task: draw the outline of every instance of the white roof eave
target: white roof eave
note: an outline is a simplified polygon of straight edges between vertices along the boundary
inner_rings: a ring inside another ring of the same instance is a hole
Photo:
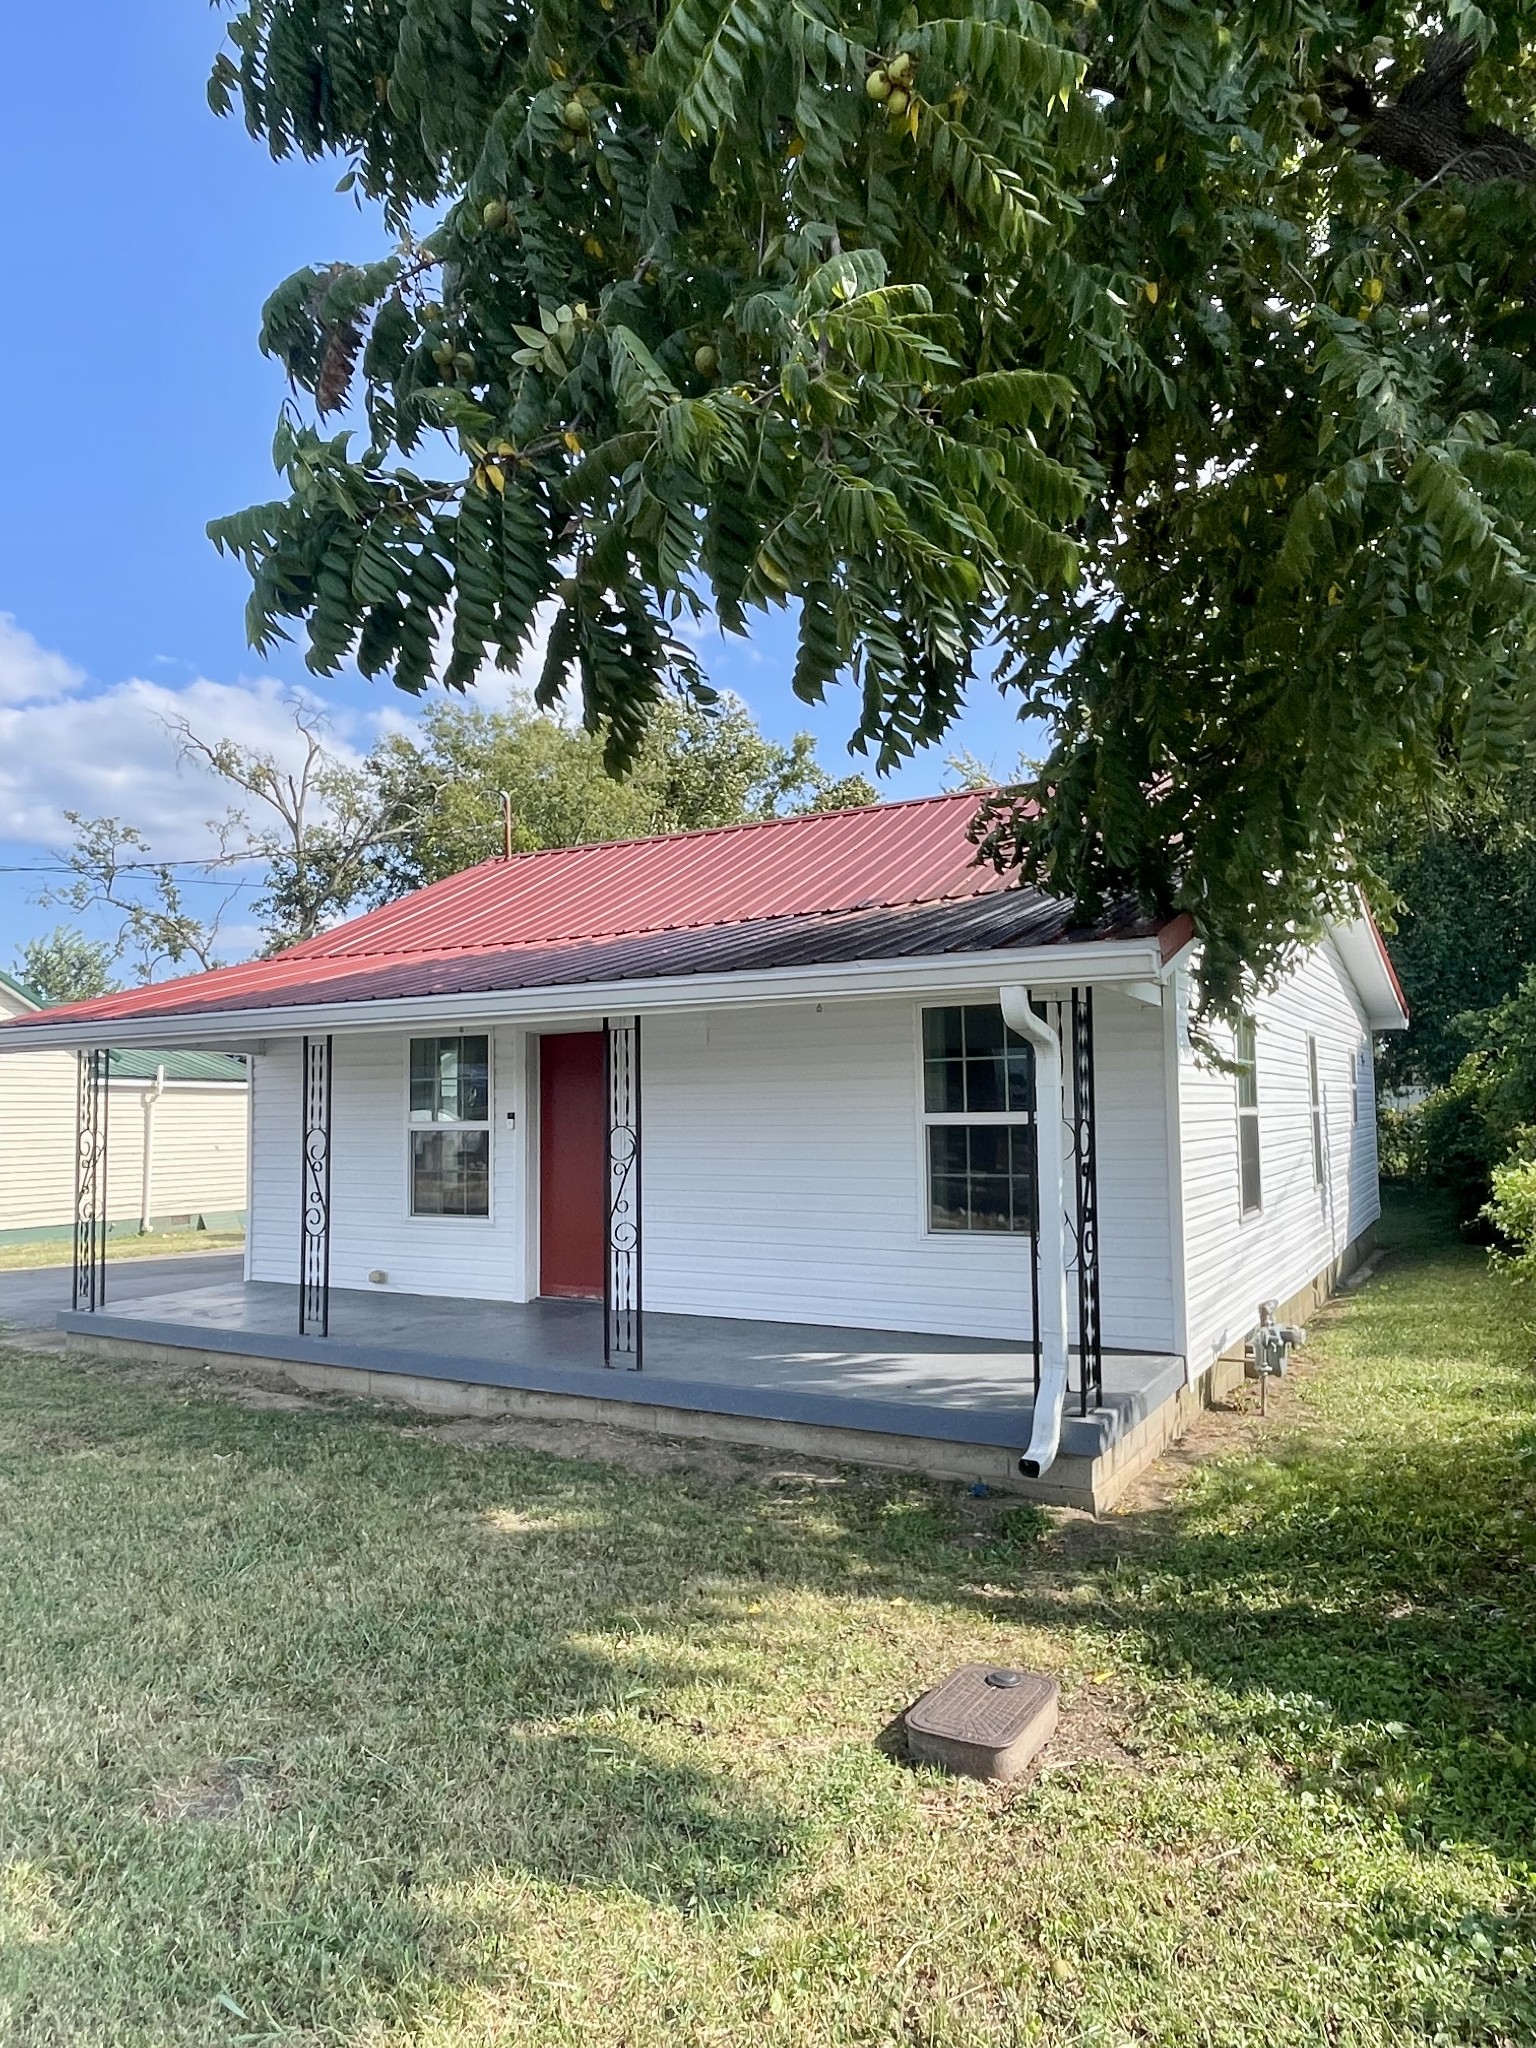
[[[516,1022],[552,1025],[609,1014],[644,1015],[890,995],[981,994],[1019,983],[1043,989],[1155,979],[1163,965],[1158,937],[779,968],[754,972],[555,985],[549,987],[172,1014],[160,1012],[123,1019],[40,1021],[0,1028],[0,1052],[97,1046],[224,1050],[249,1049],[265,1039],[330,1033],[399,1031],[437,1024]]]
[[[1363,911],[1355,919],[1328,922],[1327,932],[1339,960],[1354,987],[1372,1031],[1394,1031],[1407,1029],[1410,1018],[1382,939],[1374,920]]]

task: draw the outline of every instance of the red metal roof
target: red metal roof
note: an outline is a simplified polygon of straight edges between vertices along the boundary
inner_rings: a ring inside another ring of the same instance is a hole
[[[533,948],[585,947],[598,940],[971,899],[1004,890],[1009,878],[978,865],[966,829],[979,807],[978,795],[966,792],[844,811],[531,853],[482,863],[271,957],[30,1015],[25,1022],[91,1018],[110,1020],[155,1013],[270,1006],[292,990],[318,1001],[329,981],[356,981],[360,968],[442,961]]]
[[[480,864],[291,949],[287,958],[411,954],[607,938],[628,934],[972,897],[1005,886],[1005,877],[978,867],[965,829],[978,810],[978,797],[968,792],[853,810],[537,852]]]

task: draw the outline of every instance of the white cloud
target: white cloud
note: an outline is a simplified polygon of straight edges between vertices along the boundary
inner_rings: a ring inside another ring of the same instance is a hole
[[[0,703],[0,838],[55,846],[72,836],[64,812],[115,817],[143,832],[158,855],[170,859],[198,857],[212,846],[206,823],[227,810],[235,793],[193,762],[182,762],[171,722],[184,718],[202,738],[233,740],[298,763],[304,751],[289,710],[293,693],[271,677],[232,686],[200,678],[180,688],[136,678],[91,695],[13,706]],[[332,732],[327,739],[334,752],[349,755],[344,734]]]
[[[41,646],[32,635],[19,626],[12,614],[0,612],[0,706],[49,702],[72,693],[85,681],[85,673],[60,655]]]

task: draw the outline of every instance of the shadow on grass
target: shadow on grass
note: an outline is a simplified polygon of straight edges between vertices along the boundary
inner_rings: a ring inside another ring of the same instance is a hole
[[[1449,1243],[1446,1220],[1425,1205],[1398,1203],[1390,1215],[1386,1274],[1327,1339],[1322,1418],[1271,1437],[1261,1455],[1214,1462],[1123,1551],[1087,1568],[1097,1594],[1092,1621],[1155,1678],[1197,1682],[1199,1702],[1186,1735],[1262,1746],[1306,1801],[1338,1800],[1396,1825],[1416,1847],[1476,1844],[1518,1869],[1529,1859],[1536,1830],[1536,1384],[1528,1345],[1480,1254]],[[1018,1618],[1048,1627],[1061,1611],[1036,1597],[1026,1576],[1009,1610]]]
[[[1297,1798],[1398,1829],[1416,1845],[1473,1843],[1518,1869],[1536,1836],[1536,1601],[1517,1493],[1536,1454],[1534,1387],[1489,1316],[1476,1257],[1419,1244],[1416,1265],[1372,1300],[1369,1344],[1435,1398],[1423,1437],[1375,1428],[1363,1366],[1360,1425],[1210,1468],[1141,1539],[1071,1567],[1097,1597],[1065,1610],[1037,1512],[897,1479],[853,1475],[835,1489],[628,1475],[508,1449],[467,1453],[356,1408],[263,1415],[153,1389],[72,1360],[0,1364],[0,1469],[16,1507],[0,1530],[0,1635],[29,1730],[30,1762],[0,1793],[0,1833],[62,1905],[58,1939],[39,1940],[47,1899],[0,1959],[0,1997],[38,2036],[85,2001],[102,2037],[135,2044],[238,2038],[236,2011],[334,2038],[381,2012],[407,2026],[424,1986],[494,1968],[497,1913],[626,1910],[693,1920],[770,1906],[816,1855],[811,1805],[798,1798],[782,1673],[764,1662],[757,1605],[808,1594],[871,1604],[890,1598],[1026,1622],[1167,1681],[1149,1707],[1181,1743],[1274,1759]],[[242,1745],[262,1753],[261,1793],[227,1820],[158,1819],[145,1788],[154,1774],[195,1773]],[[1460,1943],[1495,1974],[1524,1922],[1442,1925],[1394,1894],[1377,1911],[1434,1973]],[[762,1742],[763,1695],[775,1694],[777,1770],[755,1773],[731,1726]],[[1485,1318],[1470,1361],[1454,1319]]]

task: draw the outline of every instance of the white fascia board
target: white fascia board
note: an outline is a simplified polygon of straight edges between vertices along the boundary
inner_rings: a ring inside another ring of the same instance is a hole
[[[1338,959],[1360,999],[1368,1024],[1373,1031],[1391,1031],[1407,1029],[1409,1018],[1379,932],[1373,920],[1364,914],[1347,922],[1328,922],[1327,933]]]
[[[1144,981],[1161,971],[1160,946],[1154,938],[771,969],[750,974],[734,973],[328,1003],[185,1015],[163,1013],[115,1021],[21,1024],[0,1029],[0,1052],[100,1045],[220,1050],[249,1049],[260,1041],[307,1034],[399,1031],[427,1025],[499,1023],[558,1024],[618,1013],[648,1015],[800,1002],[946,993],[964,996],[994,993],[1003,983],[1047,987]]]

